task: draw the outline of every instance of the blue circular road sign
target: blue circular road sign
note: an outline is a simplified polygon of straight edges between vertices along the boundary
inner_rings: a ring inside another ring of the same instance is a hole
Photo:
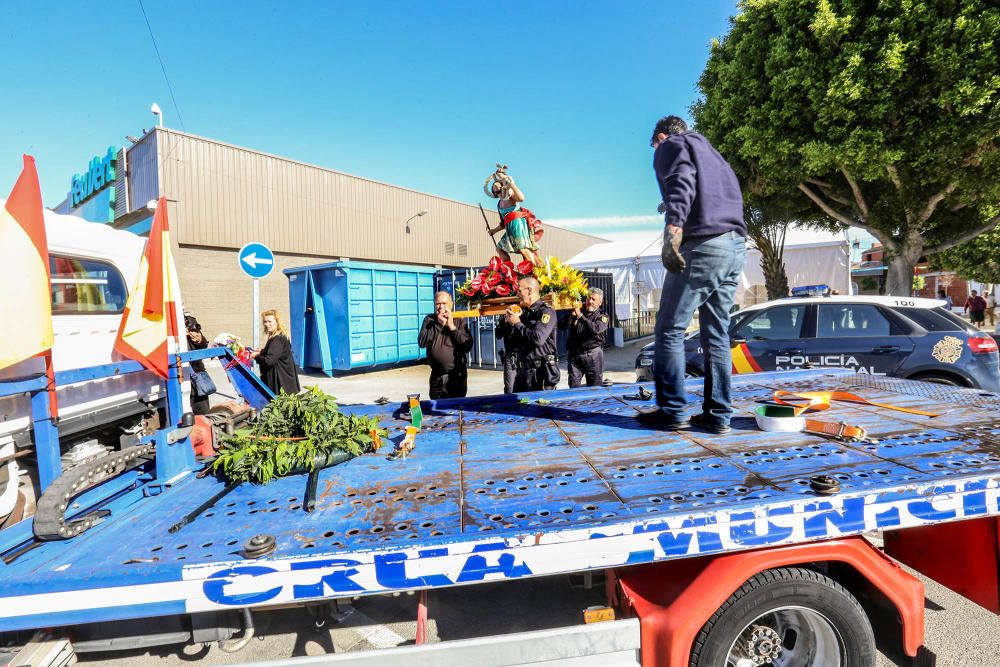
[[[255,279],[260,279],[265,277],[274,269],[274,256],[272,251],[266,246],[260,243],[248,243],[241,248],[238,255],[238,261],[240,269],[248,276]]]

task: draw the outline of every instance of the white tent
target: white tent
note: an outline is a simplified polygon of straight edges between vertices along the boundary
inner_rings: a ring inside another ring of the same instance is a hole
[[[637,238],[598,244],[589,247],[568,261],[574,268],[613,273],[616,290],[616,306],[618,318],[628,318],[637,310],[642,311],[658,309],[660,290],[665,273],[660,258],[663,234],[655,232]],[[850,248],[845,234],[790,227],[786,235],[784,261],[790,287],[823,284],[842,294],[850,294]],[[766,300],[763,272],[760,267],[760,254],[751,243],[735,301],[743,307]]]

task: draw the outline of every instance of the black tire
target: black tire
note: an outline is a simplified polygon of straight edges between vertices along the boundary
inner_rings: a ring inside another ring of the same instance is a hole
[[[876,648],[872,627],[861,605],[845,588],[829,577],[812,570],[801,568],[778,568],[764,571],[747,580],[719,609],[705,624],[695,639],[690,660],[690,667],[734,667],[739,656],[735,644],[739,637],[742,646],[751,627],[764,627],[783,614],[805,615],[812,619],[827,623],[826,629],[835,641],[841,667],[871,667],[875,664]],[[815,637],[808,634],[809,626],[803,633],[790,626],[784,629],[776,624],[774,638],[781,640],[784,662],[780,655],[776,664],[789,667],[821,665],[835,667],[836,660],[813,658],[802,661],[787,661],[795,656],[795,649],[806,650],[810,641],[824,642],[824,637],[818,632]]]
[[[919,381],[951,386],[962,387],[968,386],[966,384],[951,376],[943,374],[932,374],[934,373],[912,377],[911,379]]]

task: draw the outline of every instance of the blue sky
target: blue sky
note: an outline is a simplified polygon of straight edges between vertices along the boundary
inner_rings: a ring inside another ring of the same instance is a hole
[[[113,0],[103,3],[10,3],[0,37],[0,59],[5,102],[0,120],[0,196],[5,196],[19,172],[22,151],[36,156],[46,205],[55,205],[65,196],[71,176],[84,169],[89,158],[154,124],[149,103],[159,103],[168,127],[467,202],[486,201],[480,186],[495,162],[506,162],[540,218],[612,238],[660,226],[648,139],[655,119],[671,112],[686,116],[713,37],[723,36],[736,0],[472,2],[164,2],[144,1],[180,109],[173,106],[137,0]]]

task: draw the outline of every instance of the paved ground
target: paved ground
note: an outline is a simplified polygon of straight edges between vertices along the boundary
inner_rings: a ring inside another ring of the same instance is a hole
[[[416,597],[402,595],[367,598],[339,606],[289,609],[255,614],[258,635],[239,653],[225,653],[217,646],[165,647],[111,654],[82,654],[80,663],[111,667],[143,667],[192,664],[227,664],[403,645],[415,641]],[[429,641],[437,641],[561,626],[580,622],[581,609],[604,601],[602,585],[588,590],[562,576],[440,591],[431,594],[429,604]],[[927,594],[926,615],[926,645],[938,655],[938,665],[987,667],[1000,664],[1000,618],[931,581],[925,580]],[[303,386],[317,384],[344,403],[369,402],[381,396],[400,402],[412,391],[426,392],[427,366],[414,366],[371,373],[336,377],[301,376]],[[638,349],[648,341],[639,341],[607,354],[607,378],[617,382],[634,381],[634,362]],[[502,391],[500,371],[472,370],[469,379],[470,396]],[[878,658],[877,667],[910,665],[909,661],[888,648]],[[876,628],[876,635],[884,642],[897,633],[891,628]],[[317,628],[317,618],[324,622]]]
[[[409,393],[420,392],[426,397],[428,388],[429,367],[421,364],[372,373],[356,373],[329,378],[322,374],[299,375],[302,386],[318,385],[325,391],[335,396],[343,403],[369,403],[383,395],[394,402],[403,402]],[[642,339],[628,344],[623,348],[607,350],[605,354],[605,377],[615,382],[635,382],[635,359],[640,348],[651,339]],[[469,396],[503,393],[502,373],[499,369],[471,369],[469,373]],[[567,370],[564,362],[561,367],[560,389],[567,387]]]
[[[425,399],[428,391],[429,367],[422,363],[373,372],[340,374],[331,378],[321,373],[299,374],[300,384],[304,387],[316,385],[337,398],[341,404],[370,403],[383,396],[394,402],[404,402],[408,394],[420,392]],[[651,341],[650,337],[628,343],[623,348],[607,350],[605,356],[605,378],[618,383],[635,381],[635,359],[640,349]],[[498,369],[470,369],[468,382],[469,396],[503,393],[502,372]],[[218,361],[209,361],[205,364],[221,393],[213,397],[213,402],[235,397],[231,388]],[[564,361],[561,366],[561,381],[558,388],[567,388],[567,373]]]

